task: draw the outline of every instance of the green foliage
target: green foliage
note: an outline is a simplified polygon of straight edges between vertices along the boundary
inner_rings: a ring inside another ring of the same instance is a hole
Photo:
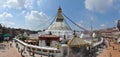
[[[34,42],[35,40],[35,45],[39,45],[39,40],[35,39]]]
[[[19,39],[23,41],[29,38],[30,37],[20,36]]]

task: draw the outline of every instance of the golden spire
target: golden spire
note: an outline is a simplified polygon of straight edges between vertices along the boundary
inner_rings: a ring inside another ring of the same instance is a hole
[[[59,7],[58,12],[58,13],[62,13],[62,11],[61,7]]]
[[[57,20],[55,21],[61,21],[62,22],[64,18],[63,18],[62,14],[62,10],[60,6],[58,9],[57,16]]]

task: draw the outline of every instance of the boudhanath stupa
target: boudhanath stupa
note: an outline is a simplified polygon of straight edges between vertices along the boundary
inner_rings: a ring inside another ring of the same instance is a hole
[[[53,34],[51,35],[56,35],[62,37],[67,36],[65,37],[69,38],[73,35],[73,31],[69,25],[68,26],[67,21],[66,23],[62,14],[62,9],[59,7],[56,18],[55,22],[52,23],[45,32],[46,33],[52,32],[51,33]]]

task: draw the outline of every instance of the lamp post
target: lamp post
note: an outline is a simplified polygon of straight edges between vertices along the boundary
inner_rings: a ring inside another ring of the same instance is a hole
[[[118,36],[119,39],[120,35],[120,20],[118,20],[117,23],[117,27],[119,31]],[[117,40],[119,40],[118,38]],[[120,46],[120,43],[119,44]],[[119,46],[119,48],[120,48],[120,47]],[[120,53],[120,50],[119,51]]]
[[[93,18],[91,16],[90,22],[91,30],[90,35],[92,39],[90,49],[90,54],[91,52],[90,56],[93,56],[93,48],[92,50],[93,42],[93,25],[92,27],[93,22]]]
[[[119,30],[120,32],[120,20],[118,20],[117,23],[117,27]]]
[[[92,27],[93,22],[93,18],[91,17],[90,21],[91,25],[91,32],[92,42],[93,40],[93,34],[92,36],[93,32],[93,25]]]

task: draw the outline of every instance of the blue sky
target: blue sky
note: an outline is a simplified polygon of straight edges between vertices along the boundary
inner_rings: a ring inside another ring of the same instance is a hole
[[[68,16],[70,18],[75,22],[81,26],[87,29],[90,29],[90,20],[92,20],[93,28],[96,29],[100,29],[114,27],[116,26],[116,22],[119,18],[120,20],[120,1],[118,0],[74,0],[76,1],[72,0],[0,0],[0,23],[4,26],[8,27],[21,28],[35,30],[40,30],[46,28],[49,24],[54,18],[57,12],[58,7],[61,6],[62,9],[64,14]],[[72,27],[74,27],[72,23],[67,20],[66,20],[68,24]],[[78,29],[77,26],[76,29]]]

